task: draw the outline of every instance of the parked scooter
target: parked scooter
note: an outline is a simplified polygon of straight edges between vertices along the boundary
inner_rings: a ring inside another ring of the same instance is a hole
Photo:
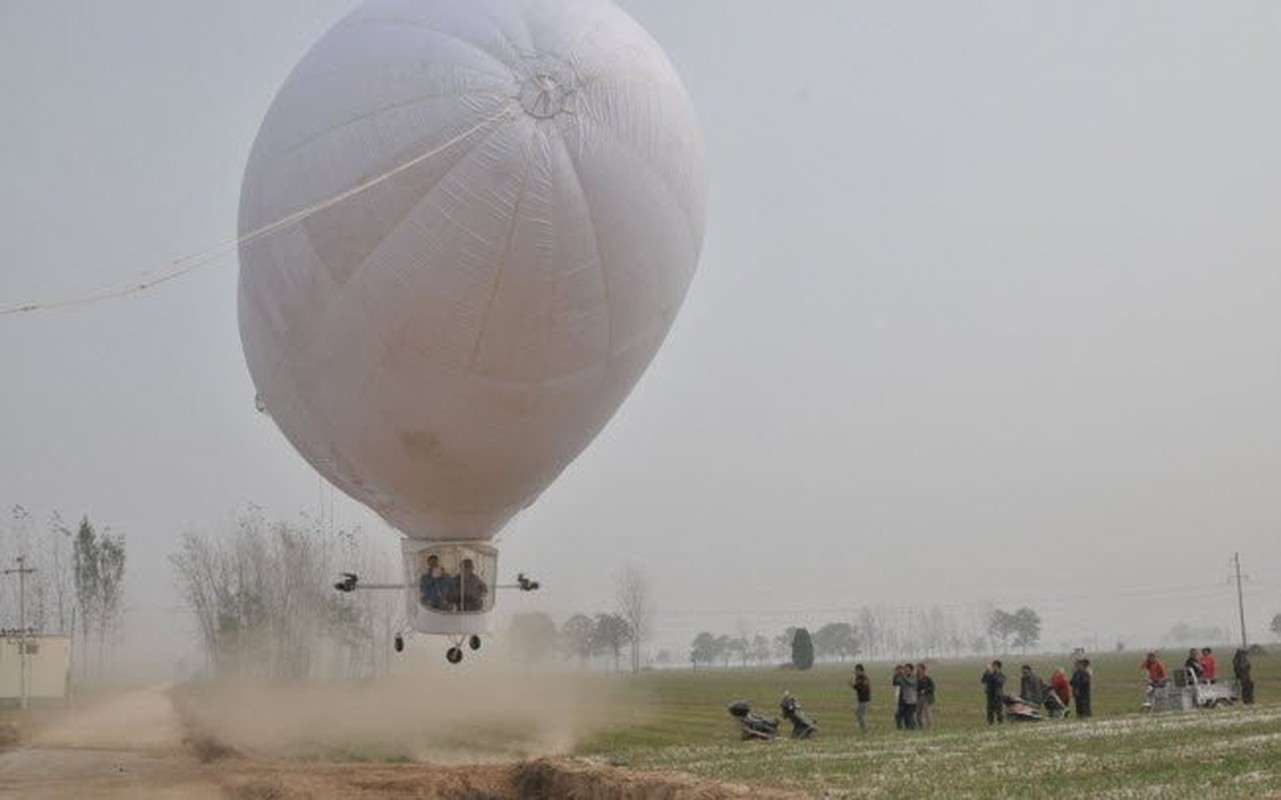
[[[733,703],[728,707],[729,713],[739,721],[741,737],[745,740],[750,739],[758,739],[771,740],[777,738],[778,732],[779,720],[775,718],[771,719],[752,713],[748,701],[740,700]]]
[[[792,738],[805,739],[809,738],[818,731],[816,721],[803,710],[795,697],[789,692],[784,692],[780,706],[783,717],[793,725]]]

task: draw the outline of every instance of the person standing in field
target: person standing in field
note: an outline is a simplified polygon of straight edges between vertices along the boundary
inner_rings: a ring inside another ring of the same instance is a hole
[[[1210,647],[1202,647],[1200,660],[1202,668],[1202,676],[1205,682],[1213,684],[1217,679],[1217,662]]]
[[[916,728],[925,729],[932,726],[932,707],[935,701],[935,683],[932,677],[927,674],[927,667],[923,662],[916,665],[916,677],[918,702],[916,708]]]
[[[989,725],[1004,722],[1004,711],[1003,700],[1005,677],[1002,671],[1002,661],[994,660],[984,672],[981,679],[985,691],[987,720]]]
[[[862,664],[856,664],[851,682],[851,686],[855,692],[857,704],[855,714],[857,723],[861,733],[866,734],[867,730],[866,718],[871,699],[871,684]]]
[[[903,706],[903,728],[909,730],[917,728],[916,722],[919,697],[917,678],[912,664],[908,663],[903,665],[901,685],[901,698]]]
[[[1239,648],[1234,655],[1233,662],[1234,675],[1238,684],[1238,692],[1243,704],[1249,705],[1254,703],[1254,684],[1248,650]]]
[[[895,703],[895,725],[896,729],[902,729],[905,727],[904,714],[905,709],[904,704],[902,687],[903,675],[903,665],[897,663],[894,668],[892,679],[892,687]]]
[[[1093,674],[1089,659],[1083,658],[1076,661],[1070,682],[1076,706],[1076,713],[1079,718],[1089,718],[1092,712],[1091,707],[1091,695]]]
[[[1150,651],[1140,666],[1147,672],[1148,683],[1150,687],[1157,688],[1164,686],[1167,682],[1168,678],[1168,674],[1165,666],[1159,659],[1154,651]]]
[[[1168,675],[1167,670],[1154,651],[1150,651],[1140,666],[1147,672],[1147,681],[1145,707],[1152,707],[1157,690],[1165,686],[1168,681]]]
[[[1204,680],[1203,669],[1200,659],[1200,652],[1195,648],[1190,648],[1184,666],[1187,677],[1187,681],[1191,684],[1201,683]]]
[[[1053,694],[1057,701],[1051,709],[1051,716],[1067,717],[1071,707],[1072,691],[1069,679],[1064,669],[1057,667],[1052,672],[1048,694]]]
[[[1045,685],[1039,676],[1035,674],[1030,664],[1025,664],[1021,667],[1020,690],[1020,696],[1031,705],[1040,707],[1045,699]]]

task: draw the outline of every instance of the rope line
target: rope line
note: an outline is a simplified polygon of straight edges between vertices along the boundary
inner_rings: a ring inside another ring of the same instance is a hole
[[[83,294],[47,301],[20,303],[0,307],[0,316],[50,310],[64,307],[88,304],[132,294],[149,289],[186,274],[240,247],[302,222],[314,215],[345,201],[410,169],[435,156],[512,113],[509,108],[505,108],[448,140],[377,176],[362,182],[336,195],[230,240],[225,241],[205,250],[178,258],[165,267],[146,271],[129,280],[91,290]]]

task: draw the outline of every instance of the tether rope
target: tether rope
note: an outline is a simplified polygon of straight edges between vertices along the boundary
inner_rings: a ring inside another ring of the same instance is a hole
[[[233,239],[221,243],[203,251],[178,258],[163,268],[148,270],[131,279],[92,290],[83,294],[48,301],[21,303],[0,307],[0,316],[34,312],[92,303],[137,293],[182,276],[244,245],[297,224],[320,212],[347,200],[403,172],[444,151],[504,117],[513,114],[511,108],[505,108],[448,140],[381,174],[354,186],[336,195]]]

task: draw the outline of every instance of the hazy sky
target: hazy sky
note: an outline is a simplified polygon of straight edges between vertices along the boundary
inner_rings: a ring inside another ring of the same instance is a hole
[[[706,247],[685,307],[650,370],[604,433],[503,536],[502,572],[525,569],[545,581],[543,593],[511,599],[506,610],[601,611],[613,606],[613,576],[627,560],[645,565],[654,583],[659,643],[684,651],[696,631],[774,633],[790,624],[822,625],[868,603],[900,608],[1032,605],[1046,619],[1045,644],[1154,644],[1176,621],[1238,630],[1228,559],[1242,553],[1251,638],[1261,638],[1281,603],[1281,61],[1281,5],[1271,2],[894,2],[722,0],[630,0],[620,3],[654,33],[684,77],[705,132],[712,176]],[[355,1],[0,0],[0,246],[0,305],[61,298],[125,280],[234,239],[240,181],[253,136],[288,69]],[[278,518],[329,507],[332,494],[254,405],[235,318],[236,255],[230,253],[177,280],[124,299],[0,319],[0,505],[92,518],[129,538],[128,606],[148,625],[178,625],[167,557],[183,530],[218,531],[249,501]],[[397,534],[339,494],[335,519],[393,548]]]

